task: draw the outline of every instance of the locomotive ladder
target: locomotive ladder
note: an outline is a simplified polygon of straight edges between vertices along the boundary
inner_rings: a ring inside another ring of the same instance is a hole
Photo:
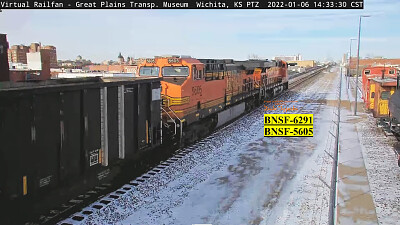
[[[166,105],[169,111],[174,115],[177,120],[179,120],[180,136],[179,138],[181,139],[183,134],[183,122],[169,106],[170,106],[170,99],[167,99],[167,105]],[[175,127],[174,132],[175,136],[177,133],[177,129],[178,125],[175,120],[176,119],[173,119],[171,115],[163,108],[162,109],[168,116],[172,121],[173,122]]]

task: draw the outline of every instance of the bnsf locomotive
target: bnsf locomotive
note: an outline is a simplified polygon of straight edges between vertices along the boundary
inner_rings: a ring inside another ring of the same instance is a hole
[[[254,60],[240,61],[235,61],[231,59],[218,60],[214,59],[196,59],[188,57],[170,57],[159,57],[144,60],[139,66],[139,77],[163,77],[161,82],[163,103],[162,114],[163,123],[168,136],[173,136],[185,142],[190,142],[209,133],[209,131],[222,125],[261,103],[265,99],[271,97],[288,88],[288,80],[287,63],[283,61]]]
[[[26,221],[27,215],[39,215],[104,182],[113,183],[118,175],[127,171],[134,174],[135,168],[126,169],[128,165],[143,161],[143,156],[154,157],[156,155],[143,153],[156,148],[162,152],[171,142],[185,144],[204,136],[214,129],[223,125],[278,93],[288,88],[287,63],[283,61],[253,60],[242,61],[207,59],[196,59],[188,57],[158,57],[151,59],[147,59],[139,64],[139,78],[106,78],[53,80],[29,83],[0,83],[0,224],[11,224]]]

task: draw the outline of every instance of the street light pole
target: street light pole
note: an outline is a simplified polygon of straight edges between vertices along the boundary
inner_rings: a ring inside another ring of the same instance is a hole
[[[352,53],[351,55],[352,45],[352,41],[354,40],[358,40],[354,38],[351,38],[350,41],[350,45],[349,60],[349,64],[347,73],[348,77],[347,82],[347,89],[349,89],[349,83],[351,72],[351,57]]]
[[[362,17],[371,17],[368,15],[361,15],[359,18],[359,25],[358,38],[358,42],[357,59],[356,77],[356,82],[355,97],[355,101],[354,114],[356,117],[357,113],[357,100],[358,86],[358,82],[359,64],[359,59],[360,47],[360,43],[361,25],[361,21]]]

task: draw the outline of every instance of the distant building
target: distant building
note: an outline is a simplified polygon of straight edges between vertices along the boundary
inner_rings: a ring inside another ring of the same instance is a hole
[[[17,63],[21,63],[25,64],[27,63],[27,59],[26,55],[29,51],[29,47],[28,46],[20,45],[14,45],[9,49],[8,50],[8,61],[10,62]]]
[[[50,67],[53,68],[57,68],[58,64],[57,66],[57,58],[56,47],[48,45],[49,46],[45,46],[41,47],[41,50],[44,50],[50,52],[48,53],[50,57]]]
[[[139,68],[135,65],[90,65],[88,69],[89,71],[93,72],[97,72],[116,73],[132,73],[135,77],[137,74],[137,68]]]
[[[360,67],[373,66],[384,66],[382,65],[391,66],[400,66],[400,59],[389,59],[381,58],[365,59],[361,59],[360,57],[359,63]],[[352,57],[351,60],[351,66],[350,64],[351,69],[356,69],[357,61],[357,57]]]
[[[277,56],[272,59],[277,60],[292,61],[302,61],[303,59],[302,60],[302,55],[300,54],[297,55],[289,56]]]
[[[40,43],[31,43],[30,46],[19,45],[15,45],[10,48],[8,52],[8,62],[28,64],[27,63],[27,53],[34,53],[43,51],[47,51],[50,57],[50,65],[53,69],[57,67],[57,59],[56,48],[53,46],[43,46],[42,47]]]
[[[71,69],[81,69],[86,66],[91,65],[92,65],[92,62],[89,60],[83,59],[83,57],[79,55],[78,55],[75,60],[58,60],[58,65],[60,68]]]
[[[17,63],[12,63],[12,61],[9,65],[9,68],[12,69],[21,70],[25,70],[29,69],[27,64]]]
[[[33,52],[38,52],[40,49],[40,44],[38,43],[31,43],[29,51],[30,52],[35,53]]]
[[[124,58],[121,53],[120,51],[118,58],[118,62],[121,64],[122,64],[126,61],[124,61]]]
[[[344,54],[342,57],[342,58],[341,64],[344,65],[348,63],[346,63],[347,61],[347,54]]]
[[[50,58],[48,52],[41,50],[38,52],[27,53],[27,64],[15,63],[11,64],[11,67],[9,75],[9,80],[14,82],[32,80],[46,80],[50,79]]]
[[[305,60],[301,61],[286,61],[289,63],[296,63],[296,66],[299,67],[305,68],[310,67],[314,67],[315,65],[315,61],[313,60]]]
[[[400,68],[400,59],[387,59],[379,57],[380,58],[365,59],[361,59],[360,57],[359,64],[359,75],[361,75],[361,72],[364,68],[369,67],[381,66],[390,67],[396,67]],[[357,58],[358,57],[351,57],[350,70],[351,74],[354,75],[356,74]]]
[[[29,53],[27,54],[28,68],[31,70],[36,70],[41,71],[40,78],[40,80],[45,80],[50,79],[50,70],[51,66],[50,59],[50,52],[42,49],[41,48],[40,52]]]
[[[50,78],[50,58],[49,51],[44,51],[40,49],[40,44],[33,43],[31,46],[17,45],[12,46],[10,49],[5,34],[0,34],[0,81],[11,81],[18,82],[16,81],[36,80],[46,80]]]

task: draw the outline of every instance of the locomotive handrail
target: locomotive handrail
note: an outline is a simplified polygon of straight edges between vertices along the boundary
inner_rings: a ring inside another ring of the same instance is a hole
[[[174,123],[175,125],[175,132],[174,132],[176,136],[176,128],[177,126],[175,121],[163,107],[162,109],[169,117]]]
[[[176,114],[169,106],[169,99],[166,100],[168,100],[167,105],[168,108],[174,115],[179,121],[180,123],[180,138],[182,137],[183,129],[183,123],[182,121]],[[175,130],[176,130],[176,126],[175,126]],[[176,123],[174,124],[176,125]],[[175,132],[176,135],[176,131]]]

